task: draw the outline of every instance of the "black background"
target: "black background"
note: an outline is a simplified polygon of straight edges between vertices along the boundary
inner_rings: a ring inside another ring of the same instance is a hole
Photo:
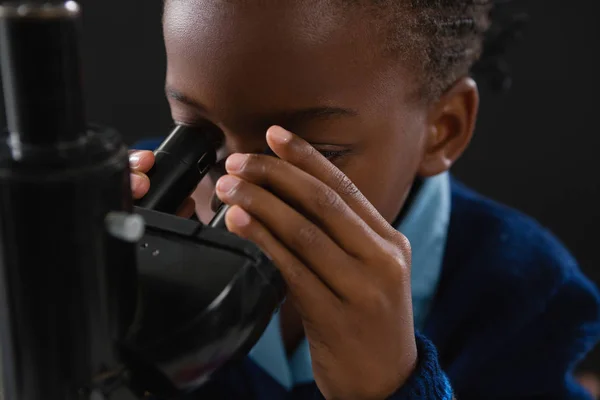
[[[529,13],[530,21],[524,41],[510,51],[509,58],[513,71],[513,88],[505,95],[496,95],[483,88],[481,115],[474,140],[468,151],[454,169],[455,175],[479,191],[532,215],[556,234],[574,253],[589,276],[600,284],[598,229],[600,222],[600,184],[597,176],[599,159],[597,155],[600,144],[597,119],[600,113],[597,95],[599,83],[597,0],[541,1],[516,1],[514,6]],[[161,0],[90,0],[82,2],[84,9],[84,68],[89,120],[118,128],[130,143],[143,137],[164,135],[171,123],[167,104],[163,95],[163,83],[165,64],[160,22]]]

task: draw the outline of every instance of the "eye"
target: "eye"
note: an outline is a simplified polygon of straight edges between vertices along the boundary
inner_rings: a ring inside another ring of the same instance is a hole
[[[348,153],[348,150],[335,151],[327,150],[318,150],[322,155],[330,161],[333,161],[338,159],[342,157]]]

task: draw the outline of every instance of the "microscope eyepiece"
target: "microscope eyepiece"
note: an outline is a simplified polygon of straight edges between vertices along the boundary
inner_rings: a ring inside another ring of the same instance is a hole
[[[207,125],[203,127],[191,127],[180,125],[173,129],[167,138],[155,151],[155,162],[153,167],[147,174],[151,182],[149,192],[135,204],[140,207],[165,213],[174,214],[182,203],[194,190],[200,181],[216,161],[216,154],[215,149],[220,133],[216,127]]]
[[[47,3],[9,3],[0,5],[0,64],[6,102],[6,115],[11,147],[55,147],[79,141],[86,136],[86,131],[78,37],[80,6],[72,0],[61,4]]]

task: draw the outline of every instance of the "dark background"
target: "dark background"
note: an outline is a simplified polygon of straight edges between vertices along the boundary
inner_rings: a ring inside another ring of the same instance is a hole
[[[508,54],[513,71],[513,87],[507,94],[497,95],[483,88],[481,115],[473,144],[454,169],[455,175],[479,191],[530,214],[550,229],[570,248],[590,277],[600,284],[600,259],[597,228],[600,224],[600,184],[597,176],[598,170],[600,139],[597,120],[599,115],[597,94],[600,82],[597,72],[600,68],[597,56],[599,32],[596,0],[541,0],[537,1],[516,1],[514,7],[528,12],[530,20],[524,40]],[[131,143],[140,138],[164,135],[171,123],[168,107],[163,95],[163,81],[165,66],[160,22],[161,0],[84,0],[84,66],[89,120],[116,127]]]

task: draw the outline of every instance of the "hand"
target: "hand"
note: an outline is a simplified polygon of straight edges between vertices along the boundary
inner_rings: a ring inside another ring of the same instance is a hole
[[[581,386],[591,395],[593,399],[600,399],[600,377],[592,372],[585,372],[578,375],[577,379]]]
[[[401,386],[415,369],[417,354],[413,324],[410,283],[410,247],[408,241],[383,218],[342,172],[305,141],[279,127],[272,127],[267,134],[268,144],[280,159],[263,155],[233,154],[226,162],[227,175],[220,178],[216,185],[217,194],[222,201],[232,206],[225,217],[228,230],[254,242],[268,254],[281,272],[288,286],[288,295],[302,319],[306,337],[310,345],[314,376],[319,389],[327,399],[385,399]]]
[[[129,159],[131,171],[130,177],[132,194],[134,200],[141,199],[150,190],[150,181],[146,173],[151,169],[154,164],[155,160],[153,152],[149,151],[141,151],[133,150],[129,152]],[[186,199],[178,210],[177,215],[185,218],[189,218],[193,215],[195,207],[195,202],[191,197]]]

